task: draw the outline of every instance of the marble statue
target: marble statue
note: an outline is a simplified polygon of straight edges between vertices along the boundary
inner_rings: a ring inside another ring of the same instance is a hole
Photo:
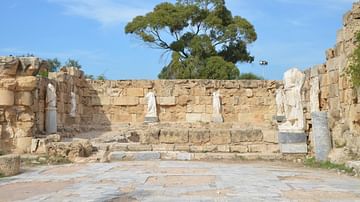
[[[277,89],[276,92],[276,98],[277,112],[277,116],[285,116],[284,100],[285,98],[284,90],[282,89]]]
[[[50,82],[47,87],[46,100],[47,105],[48,109],[50,107],[56,107],[56,90],[54,86]]]
[[[74,92],[71,92],[71,107],[70,116],[72,117],[76,117],[76,104],[77,106],[76,100],[76,96]]]
[[[302,101],[301,91],[305,81],[305,74],[299,70],[295,68],[285,71],[284,80],[284,93],[285,97],[284,102],[284,109],[286,120],[287,121],[279,126],[280,131],[295,132],[303,132],[305,128],[305,124],[303,108]]]
[[[46,130],[47,134],[52,134],[57,133],[57,116],[56,101],[57,103],[56,94],[56,90],[54,86],[50,82],[47,87],[46,100],[46,125]]]
[[[213,106],[213,113],[212,118],[213,122],[217,122],[219,123],[223,122],[223,118],[221,114],[221,104],[220,93],[219,91],[215,91],[212,96],[213,96],[212,102]]]
[[[310,84],[311,82],[310,97],[310,105],[311,113],[314,112],[320,112],[320,105],[319,101],[320,87],[319,77],[315,77],[311,79]]]
[[[145,117],[145,122],[156,122],[158,121],[157,112],[156,99],[155,94],[154,92],[150,92],[146,94],[145,98],[147,101],[147,111]]]

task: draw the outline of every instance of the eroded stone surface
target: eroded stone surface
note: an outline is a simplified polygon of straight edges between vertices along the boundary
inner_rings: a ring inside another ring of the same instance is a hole
[[[117,201],[294,201],[360,201],[360,179],[337,174],[331,171],[306,169],[292,164],[253,162],[249,163],[223,162],[172,162],[153,161],[151,162],[125,162],[101,164],[70,165],[43,167],[34,168],[18,176],[4,179],[0,181],[0,191],[1,201]]]

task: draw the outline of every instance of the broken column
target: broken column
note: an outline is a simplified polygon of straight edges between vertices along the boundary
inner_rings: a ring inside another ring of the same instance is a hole
[[[317,161],[326,161],[330,152],[332,147],[330,134],[328,122],[327,112],[314,112],[312,113],[313,133],[313,137],[315,153],[315,157]]]
[[[301,91],[305,81],[305,74],[299,70],[295,68],[293,68],[284,73],[284,109],[286,121],[285,123],[279,125],[279,141],[281,145],[281,153],[307,153],[307,136],[305,133],[304,128],[305,122],[303,109]]]

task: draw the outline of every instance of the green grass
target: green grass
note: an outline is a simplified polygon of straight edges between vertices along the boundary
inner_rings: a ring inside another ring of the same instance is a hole
[[[319,168],[331,170],[335,170],[346,173],[350,174],[354,174],[354,170],[351,168],[346,167],[345,164],[336,164],[329,162],[331,161],[317,162],[314,157],[310,158],[305,159],[304,164],[305,166],[315,168]]]

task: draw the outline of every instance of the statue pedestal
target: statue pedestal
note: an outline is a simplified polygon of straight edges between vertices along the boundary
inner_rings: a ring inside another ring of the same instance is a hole
[[[159,121],[158,117],[145,117],[144,120],[145,123],[154,123],[159,122]]]
[[[221,114],[217,114],[219,115],[213,115],[212,118],[212,122],[217,123],[223,123],[224,122],[223,118]]]
[[[280,129],[278,136],[279,140],[281,153],[286,154],[306,154],[308,151],[307,138],[308,138],[304,130],[298,129],[293,129],[287,128],[289,129]]]

